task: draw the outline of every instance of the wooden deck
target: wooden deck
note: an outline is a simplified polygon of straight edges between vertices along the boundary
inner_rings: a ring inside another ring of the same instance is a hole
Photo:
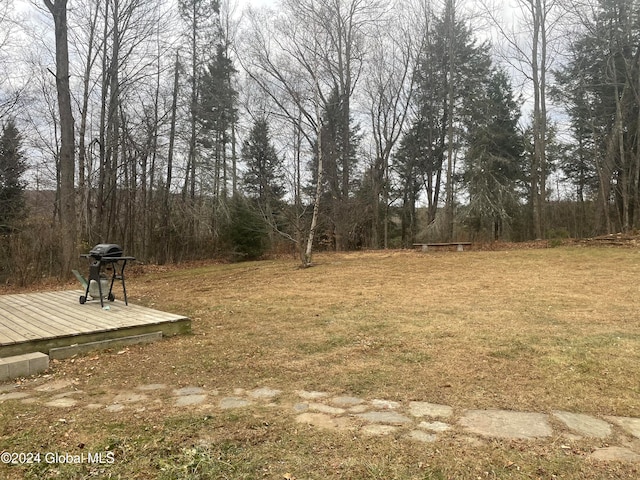
[[[186,317],[130,304],[126,306],[123,301],[105,302],[106,309],[102,309],[99,301],[90,301],[83,305],[79,304],[79,297],[83,292],[76,290],[6,295],[0,296],[0,358],[35,352],[49,353],[50,349],[80,344],[89,343],[160,332],[165,336],[186,333],[191,331],[191,321]]]

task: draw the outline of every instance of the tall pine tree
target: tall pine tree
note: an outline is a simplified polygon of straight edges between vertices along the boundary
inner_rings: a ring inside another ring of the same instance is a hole
[[[426,190],[427,210],[427,223],[433,223],[441,205],[443,190],[446,185],[446,229],[438,235],[447,239],[452,235],[453,209],[458,176],[453,165],[466,134],[465,128],[475,107],[474,103],[485,87],[492,66],[487,42],[478,45],[468,25],[456,15],[456,2],[448,0],[444,12],[432,19],[433,28],[425,38],[415,75],[416,87],[416,116],[403,142],[402,154],[395,159],[403,164],[396,169],[401,171],[415,170]],[[399,195],[409,201],[417,196],[413,193],[415,182],[409,180],[403,184],[409,190]],[[408,205],[409,212],[416,207]],[[404,239],[410,243],[414,239]]]
[[[14,119],[9,119],[3,126],[0,141],[0,231],[7,232],[13,228],[16,222],[24,215],[25,207],[24,191],[27,183],[22,179],[27,167],[22,148],[22,137],[16,126]]]
[[[521,179],[524,148],[523,139],[518,127],[520,115],[519,103],[515,100],[507,74],[502,71],[496,71],[489,80],[485,94],[478,98],[474,112],[470,118],[468,151],[465,160],[464,180],[469,194],[469,205],[467,223],[478,233],[484,231],[487,238],[494,240],[502,237],[518,206],[517,180]]]
[[[264,212],[269,213],[282,198],[284,194],[284,187],[282,179],[281,162],[271,141],[268,123],[263,117],[255,121],[248,139],[243,143],[242,156],[247,168],[244,178],[244,188],[249,197],[254,198]]]

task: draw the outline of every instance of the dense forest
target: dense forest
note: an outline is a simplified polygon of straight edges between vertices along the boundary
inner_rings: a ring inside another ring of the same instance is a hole
[[[509,7],[486,0],[277,0],[257,6],[228,0],[2,0],[0,16],[0,278],[26,282],[42,274],[64,275],[94,243],[116,243],[143,261],[163,263],[218,256],[238,259],[259,257],[266,252],[297,252],[302,265],[310,265],[314,249],[402,248],[418,241],[474,240],[483,241],[589,236],[636,229],[640,218],[640,0],[514,0]]]

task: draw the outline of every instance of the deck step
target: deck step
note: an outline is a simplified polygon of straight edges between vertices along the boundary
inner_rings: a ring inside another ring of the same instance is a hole
[[[49,365],[49,356],[43,353],[36,352],[2,358],[0,358],[0,381],[10,379],[34,375],[46,371]]]
[[[104,340],[54,348],[50,349],[49,354],[49,358],[58,360],[71,357],[78,354],[81,354],[96,350],[102,350],[112,348],[118,348],[129,345],[145,343],[150,343],[162,339],[163,335],[162,331],[150,333]]]

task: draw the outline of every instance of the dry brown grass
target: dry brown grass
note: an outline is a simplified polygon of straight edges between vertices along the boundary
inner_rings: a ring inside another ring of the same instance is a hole
[[[193,364],[197,376],[198,364],[214,361],[223,364],[220,371],[248,387],[270,384],[274,386],[336,391],[404,399],[423,399],[464,408],[494,407],[540,411],[567,409],[597,414],[638,415],[640,377],[636,366],[640,357],[639,287],[640,253],[635,250],[588,249],[571,249],[425,254],[413,252],[367,253],[320,255],[313,269],[301,270],[291,261],[276,261],[214,266],[147,276],[133,287],[134,295],[151,305],[189,314],[194,320],[194,337],[173,341],[167,347],[183,348],[185,342],[202,361]]]
[[[457,409],[496,408],[542,412],[564,410],[600,415],[640,416],[640,338],[639,305],[640,251],[633,249],[574,248],[427,254],[403,251],[317,255],[315,268],[298,269],[294,259],[188,268],[151,268],[128,281],[131,301],[191,316],[194,335],[165,340],[159,344],[132,348],[122,355],[108,352],[54,364],[53,375],[77,379],[78,388],[97,395],[110,389],[130,388],[143,383],[168,383],[176,386],[197,385],[228,391],[266,386],[290,392],[301,389],[403,401],[419,400],[450,405]],[[580,457],[596,445],[577,443],[574,456],[559,448],[562,439],[540,442],[487,442],[477,446],[451,434],[432,446],[408,444],[389,437],[372,442],[351,435],[298,428],[287,414],[257,410],[215,418],[212,425],[193,414],[158,409],[116,422],[101,413],[88,418],[78,411],[73,430],[83,443],[100,445],[117,436],[130,460],[111,471],[127,478],[163,478],[162,469],[149,459],[150,451],[177,463],[218,458],[237,469],[219,475],[180,478],[283,478],[289,471],[297,478],[553,478],[636,478],[634,466],[593,464]],[[4,406],[0,448],[45,441],[52,414],[33,410],[16,421],[10,416],[27,407]],[[205,436],[215,447],[186,454],[180,449]]]

